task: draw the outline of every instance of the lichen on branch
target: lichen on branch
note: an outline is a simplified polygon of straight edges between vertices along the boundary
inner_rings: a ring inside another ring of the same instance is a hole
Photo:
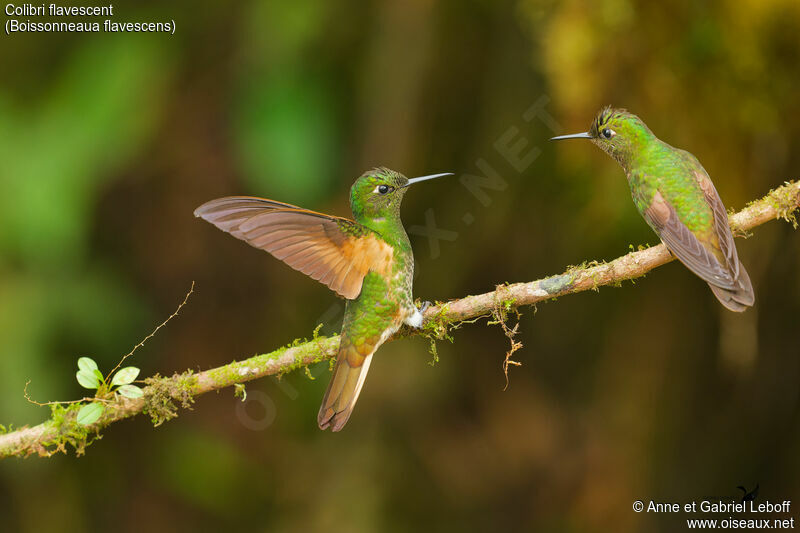
[[[81,426],[75,420],[80,404],[51,405],[51,418],[39,425],[12,430],[0,425],[0,458],[36,455],[44,457],[73,448],[78,455],[112,423],[140,414],[148,414],[155,426],[175,417],[180,409],[191,407],[195,396],[271,375],[278,375],[335,357],[339,343],[339,335],[327,337],[317,335],[318,327],[311,339],[297,341],[271,352],[197,373],[189,371],[168,377],[155,376],[145,379],[144,396],[134,399],[118,396],[107,403],[103,414],[93,425]],[[421,330],[402,329],[389,340],[421,334],[433,339],[450,339],[449,332],[462,324],[472,322],[478,317],[493,316],[501,309],[503,315],[518,308],[570,294],[597,289],[602,286],[618,286],[622,281],[634,279],[674,259],[663,243],[655,246],[631,252],[609,262],[593,262],[570,268],[561,274],[529,282],[499,285],[497,290],[433,305],[424,314],[425,321]],[[783,219],[797,228],[797,210],[800,205],[800,182],[788,182],[729,217],[732,229],[737,237],[747,237],[749,230],[774,219]],[[515,343],[511,334],[512,354]]]

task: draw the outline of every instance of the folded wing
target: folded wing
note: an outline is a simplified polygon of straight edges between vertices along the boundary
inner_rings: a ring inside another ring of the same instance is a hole
[[[673,207],[662,196],[660,192],[656,192],[651,205],[645,210],[644,215],[647,220],[656,231],[661,239],[675,256],[699,277],[708,282],[724,289],[732,289],[737,286],[736,279],[738,272],[725,261],[723,265],[711,250],[706,247],[689,229],[679,218]]]

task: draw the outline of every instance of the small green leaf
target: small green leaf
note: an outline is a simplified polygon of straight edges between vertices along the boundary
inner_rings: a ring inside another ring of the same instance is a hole
[[[119,387],[117,390],[118,393],[125,397],[134,399],[139,398],[143,396],[143,390],[139,387],[135,385],[127,384]]]
[[[132,383],[136,378],[140,372],[139,368],[135,367],[126,367],[119,370],[114,376],[112,380],[112,385],[124,385]]]
[[[101,382],[94,373],[84,370],[79,370],[76,374],[76,378],[79,384],[83,387],[89,389],[96,389],[100,386]]]
[[[98,380],[101,382],[105,382],[103,374],[97,369],[96,369],[91,372],[98,378]]]
[[[96,362],[92,359],[88,357],[82,357],[78,359],[77,363],[79,370],[83,370],[89,372],[93,371],[98,369]]]
[[[104,404],[93,402],[83,406],[79,411],[76,418],[77,423],[81,425],[89,425],[97,421],[103,413],[105,408]]]

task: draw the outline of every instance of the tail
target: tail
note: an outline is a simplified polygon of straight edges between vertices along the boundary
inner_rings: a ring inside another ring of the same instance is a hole
[[[374,345],[362,346],[360,350],[353,346],[343,335],[332,377],[324,396],[318,416],[318,422],[320,429],[324,430],[330,427],[335,432],[340,431],[349,419],[364,383],[374,353],[378,346]]]
[[[719,301],[727,308],[732,311],[739,312],[743,312],[749,307],[753,305],[755,300],[753,288],[748,274],[741,262],[739,265],[739,275],[737,279],[738,286],[733,289],[725,289],[709,283],[709,286]]]

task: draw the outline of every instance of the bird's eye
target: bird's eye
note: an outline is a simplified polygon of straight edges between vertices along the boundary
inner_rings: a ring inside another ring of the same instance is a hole
[[[601,133],[604,138],[609,139],[616,135],[615,131],[608,128],[605,128]]]
[[[375,192],[379,194],[384,195],[388,193],[392,190],[393,190],[390,186],[383,184],[381,184],[376,187],[374,191]]]

